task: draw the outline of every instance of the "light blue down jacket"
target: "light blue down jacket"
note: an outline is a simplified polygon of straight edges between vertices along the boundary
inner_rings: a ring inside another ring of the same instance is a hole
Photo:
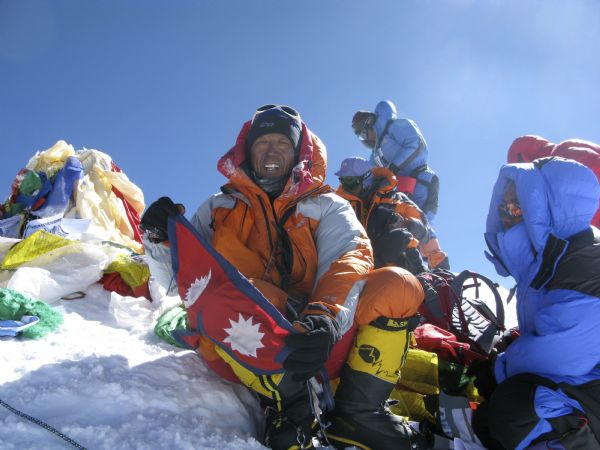
[[[435,173],[427,166],[428,150],[426,142],[417,125],[411,119],[398,118],[394,104],[390,101],[380,101],[375,108],[376,121],[374,127],[376,135],[376,144],[371,157],[371,162],[376,166],[392,168],[396,175],[417,178],[417,183],[413,193],[408,196],[425,212],[429,221],[433,220],[437,212],[439,182]]]

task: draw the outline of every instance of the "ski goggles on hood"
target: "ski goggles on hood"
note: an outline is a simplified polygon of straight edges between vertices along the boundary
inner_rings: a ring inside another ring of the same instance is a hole
[[[363,182],[371,176],[371,172],[367,172],[361,176],[343,176],[337,177],[344,188],[353,189],[364,183]]]
[[[300,114],[293,108],[286,105],[266,104],[256,109],[256,112],[254,113],[252,121],[254,121],[254,118],[259,114],[266,111],[272,110],[276,110],[281,111],[290,116],[296,120],[300,120]]]

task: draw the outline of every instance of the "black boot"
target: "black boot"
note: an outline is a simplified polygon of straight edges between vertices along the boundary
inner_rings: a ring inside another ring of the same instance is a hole
[[[417,432],[412,429],[402,418],[391,413],[385,404],[394,385],[365,372],[356,371],[345,365],[342,372],[340,384],[335,396],[335,410],[329,417],[331,424],[326,430],[327,437],[332,445],[336,448],[342,449],[353,445],[364,450],[399,450],[428,449],[427,440]]]
[[[325,429],[325,433],[331,444],[338,448],[344,448],[353,445],[364,450],[419,450],[428,448],[426,439],[407,424],[404,419],[391,413],[386,404],[390,394],[398,380],[401,368],[405,360],[409,341],[410,318],[392,318],[380,317],[369,324],[360,326],[356,335],[354,343],[340,377],[340,383],[335,395],[335,410],[328,416],[331,425]]]
[[[264,442],[265,445],[275,450],[296,450],[313,448],[312,441],[312,433],[314,418],[310,405],[309,394],[306,383],[299,383],[284,379],[279,385],[273,400],[261,396],[261,403],[265,409],[266,419]]]

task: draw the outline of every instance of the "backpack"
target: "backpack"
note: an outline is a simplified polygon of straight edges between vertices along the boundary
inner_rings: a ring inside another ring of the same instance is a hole
[[[419,310],[421,324],[413,332],[413,346],[409,351],[399,379],[390,397],[399,402],[391,409],[396,414],[407,416],[435,434],[436,440],[440,437],[449,439],[460,438],[465,442],[479,444],[471,428],[470,422],[475,403],[482,400],[474,386],[472,378],[467,375],[467,367],[475,360],[494,357],[496,344],[502,339],[505,329],[503,304],[497,285],[485,276],[466,270],[458,274],[441,269],[434,270],[416,275],[424,288],[425,298]],[[490,309],[484,300],[490,301],[495,302],[495,313]]]
[[[457,274],[441,269],[434,269],[433,271],[421,273],[417,277],[421,283],[425,292],[425,298],[419,310],[421,322],[431,324],[456,336],[456,342],[451,342],[459,354],[455,356],[464,364],[468,364],[475,359],[485,359],[491,356],[495,345],[502,337],[505,330],[505,322],[504,307],[498,289],[498,285],[483,275],[467,270]],[[482,298],[489,298],[491,293],[495,303],[495,314]],[[457,345],[459,343],[468,344],[468,347]]]

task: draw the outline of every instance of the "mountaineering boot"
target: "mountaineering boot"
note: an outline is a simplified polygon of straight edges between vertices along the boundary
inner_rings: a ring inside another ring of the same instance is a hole
[[[261,396],[261,403],[265,410],[266,419],[264,441],[265,445],[275,450],[296,450],[313,448],[312,441],[312,429],[314,421],[314,416],[311,408],[308,389],[305,382],[297,382],[285,376],[280,383],[272,389],[272,398]]]
[[[266,414],[266,426],[264,444],[270,448],[276,450],[292,450],[309,449],[314,448],[312,442],[312,414],[309,421],[308,417],[294,420],[289,418],[290,413],[277,412],[273,409],[267,409]]]
[[[341,449],[352,446],[365,450],[400,450],[427,449],[427,441],[422,435],[410,428],[402,418],[391,413],[385,404],[399,377],[400,369],[405,359],[409,341],[408,319],[390,319],[381,317],[367,325],[359,327],[354,345],[340,376],[340,383],[335,395],[335,410],[327,417],[331,423],[325,431],[328,440],[336,448]]]

